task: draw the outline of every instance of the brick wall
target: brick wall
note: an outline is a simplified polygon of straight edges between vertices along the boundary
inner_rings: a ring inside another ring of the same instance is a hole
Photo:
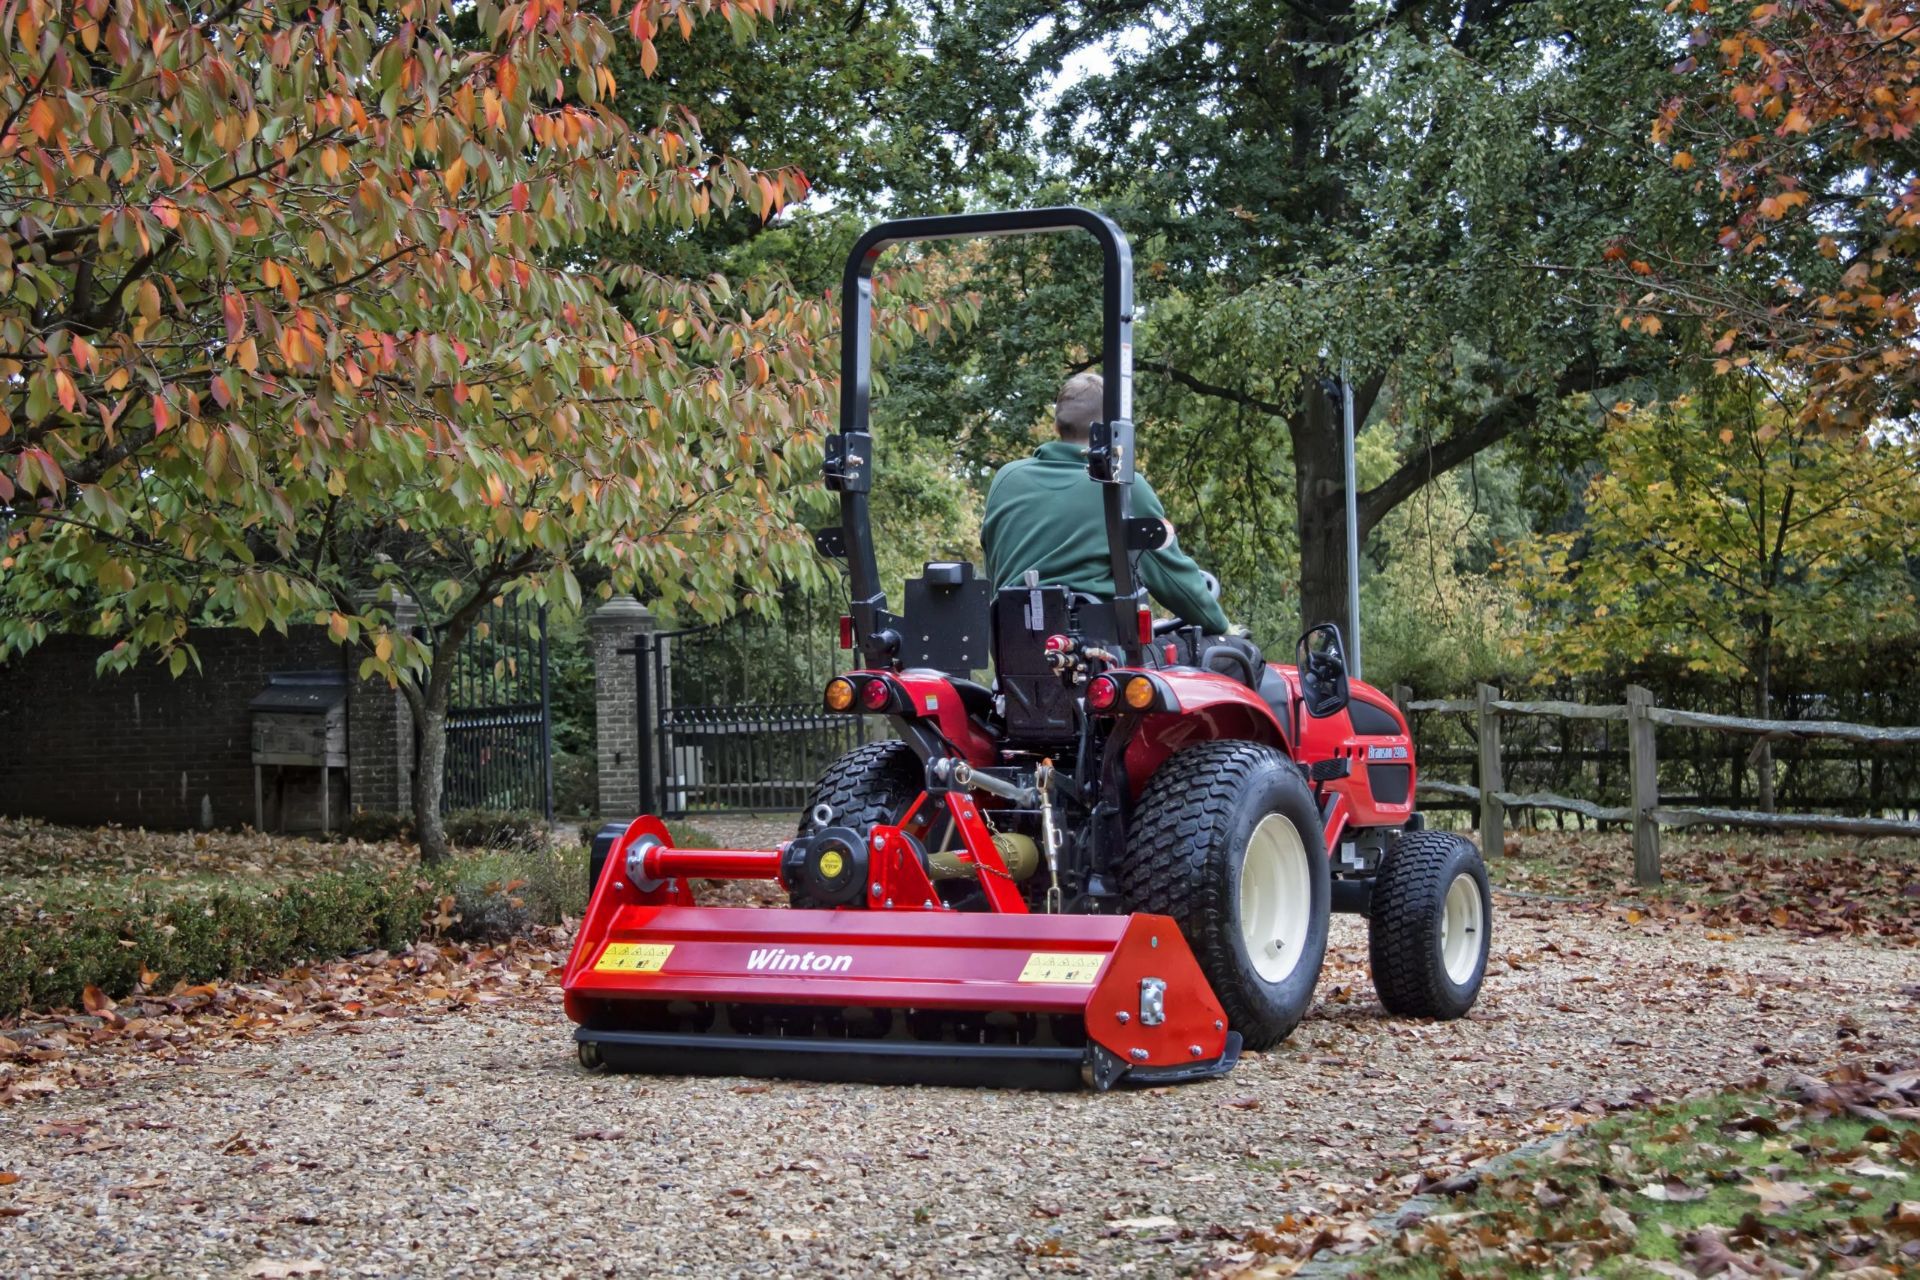
[[[0,813],[88,826],[109,822],[160,829],[231,828],[255,821],[249,702],[275,670],[350,670],[346,656],[319,627],[294,627],[288,637],[237,630],[204,631],[193,636],[203,667],[176,679],[154,664],[117,676],[94,676],[100,641],[60,636],[0,669]],[[371,809],[405,807],[400,787],[410,796],[410,727],[395,693],[355,683],[349,701],[349,752],[366,752],[366,795],[354,795],[335,769],[334,811],[336,823],[355,805]],[[288,771],[285,816],[295,827],[318,825],[317,773]],[[269,768],[267,801],[270,826],[281,816]]]

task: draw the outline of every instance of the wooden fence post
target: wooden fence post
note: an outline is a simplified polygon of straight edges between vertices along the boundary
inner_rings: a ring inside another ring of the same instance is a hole
[[[1648,714],[1654,702],[1651,693],[1643,687],[1633,684],[1627,688],[1627,717],[1630,757],[1630,781],[1635,879],[1638,885],[1651,888],[1662,883],[1659,831],[1652,812],[1659,802],[1658,790],[1655,724]]]
[[[1504,806],[1495,793],[1504,789],[1501,773],[1499,713],[1491,704],[1500,698],[1500,691],[1490,685],[1478,684],[1476,692],[1478,744],[1478,784],[1480,791],[1480,829],[1483,854],[1489,858],[1504,850]]]

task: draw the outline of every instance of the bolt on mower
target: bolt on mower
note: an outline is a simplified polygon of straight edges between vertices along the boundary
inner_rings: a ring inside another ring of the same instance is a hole
[[[1131,280],[1129,245],[1111,220],[1081,208],[1061,208],[897,220],[872,227],[855,246],[845,270],[841,422],[825,446],[825,484],[839,495],[841,522],[815,536],[822,554],[845,558],[852,599],[840,638],[862,663],[824,686],[827,711],[887,718],[895,736],[848,752],[820,780],[794,839],[765,851],[676,849],[659,819],[644,815],[595,844],[592,895],[563,982],[583,1065],[624,1070],[1094,1088],[1203,1079],[1228,1072],[1241,1051],[1280,1043],[1308,1011],[1336,910],[1369,918],[1372,977],[1384,1006],[1398,1016],[1458,1018],[1476,1001],[1488,953],[1492,904],[1481,856],[1469,841],[1425,828],[1414,806],[1416,762],[1406,722],[1388,697],[1347,675],[1338,628],[1318,625],[1299,640],[1292,664],[1271,663],[1244,637],[1214,637],[1151,614],[1136,561],[1172,538],[1164,521],[1132,517]],[[880,587],[869,518],[871,269],[886,248],[905,241],[1071,230],[1090,232],[1104,251],[1104,420],[1091,427],[1087,483],[1099,485],[1115,593],[1100,599],[1032,579],[996,590],[967,563],[928,563],[893,614]],[[777,880],[789,908],[699,906],[694,881],[732,878]],[[992,667],[992,688],[969,677]]]

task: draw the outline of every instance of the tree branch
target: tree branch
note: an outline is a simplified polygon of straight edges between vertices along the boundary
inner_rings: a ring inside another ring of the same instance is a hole
[[[1291,409],[1248,393],[1205,381],[1173,366],[1169,358],[1148,365],[1163,375],[1197,393],[1243,405],[1271,415],[1284,418],[1290,416]]]
[[[1361,537],[1365,537],[1386,515],[1436,477],[1464,463],[1531,422],[1542,408],[1542,393],[1536,390],[1502,396],[1473,422],[1410,457],[1382,483],[1360,494],[1357,502]],[[1552,392],[1556,398],[1596,389],[1625,376],[1625,370],[1597,367],[1589,362],[1563,370]]]

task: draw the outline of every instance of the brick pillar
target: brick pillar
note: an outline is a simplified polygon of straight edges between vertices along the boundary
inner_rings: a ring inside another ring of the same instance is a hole
[[[383,679],[357,680],[358,657],[349,651],[348,733],[349,737],[348,799],[350,811],[383,812],[410,812],[412,808],[415,752],[411,711],[403,695]],[[397,598],[389,604],[397,632],[418,626],[419,608],[411,599]]]
[[[655,630],[651,613],[633,597],[616,597],[601,605],[588,619],[595,669],[598,812],[603,819],[630,817],[640,812],[639,757],[643,733],[651,728],[641,723],[637,695],[637,668],[635,655],[618,651],[635,648],[639,639]]]

